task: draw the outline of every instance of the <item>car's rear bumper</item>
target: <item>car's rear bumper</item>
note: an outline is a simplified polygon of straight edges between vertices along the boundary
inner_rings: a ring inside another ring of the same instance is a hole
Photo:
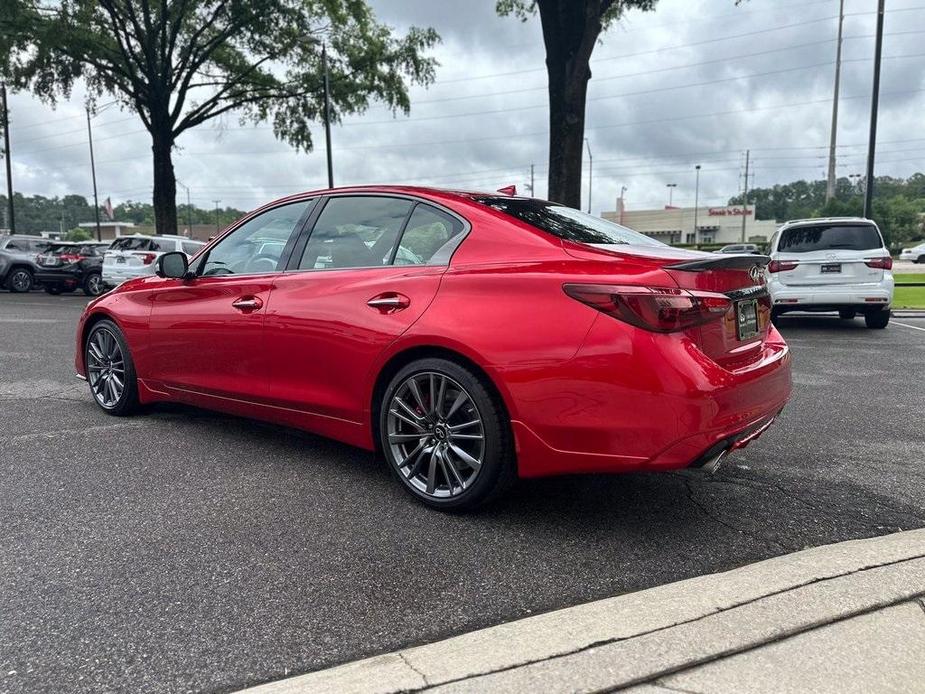
[[[769,286],[773,306],[778,309],[798,310],[803,307],[809,310],[836,310],[847,307],[862,307],[869,309],[888,307],[892,303],[894,291],[894,282],[891,275],[889,279],[876,283],[829,285],[786,285],[772,281]]]
[[[758,358],[746,367],[729,371],[704,355],[690,339],[681,335],[660,335],[608,325],[613,319],[603,317],[596,322],[575,358],[558,368],[543,384],[543,392],[559,392],[558,397],[523,397],[522,388],[515,385],[509,389],[518,401],[514,427],[520,475],[526,477],[569,473],[651,471],[685,468],[699,461],[719,443],[724,448],[745,446],[756,432],[760,434],[782,409],[791,394],[791,359],[787,345],[773,326]]]
[[[104,284],[108,286],[114,287],[118,286],[127,281],[135,278],[153,274],[153,266],[148,266],[123,268],[104,266],[102,272],[102,279]]]
[[[78,285],[82,279],[80,271],[41,269],[34,274],[35,281],[43,285],[50,286],[62,285],[74,287]]]

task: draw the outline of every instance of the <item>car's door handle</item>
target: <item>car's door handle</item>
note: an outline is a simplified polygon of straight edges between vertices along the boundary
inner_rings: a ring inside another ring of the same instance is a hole
[[[232,307],[241,311],[247,312],[256,310],[262,307],[263,303],[259,297],[247,296],[246,297],[242,297],[232,302]]]
[[[368,300],[367,305],[383,312],[392,312],[405,309],[410,305],[410,299],[406,296],[393,292],[378,295]]]

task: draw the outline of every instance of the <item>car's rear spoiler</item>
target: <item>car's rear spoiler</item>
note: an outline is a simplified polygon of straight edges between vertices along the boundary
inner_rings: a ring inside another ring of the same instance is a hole
[[[748,269],[757,265],[763,269],[771,260],[770,256],[753,254],[729,255],[718,255],[714,257],[700,258],[693,260],[665,266],[666,269],[695,272],[726,269]]]

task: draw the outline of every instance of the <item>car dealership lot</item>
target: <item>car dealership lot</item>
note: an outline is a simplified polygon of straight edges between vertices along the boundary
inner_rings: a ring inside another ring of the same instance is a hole
[[[803,547],[924,526],[925,504],[925,319],[899,318],[882,332],[828,317],[783,317],[780,326],[794,353],[794,396],[778,423],[712,478],[700,473],[547,479],[522,483],[506,500],[475,516],[444,516],[412,502],[373,456],[311,435],[179,407],[158,407],[141,417],[119,420],[102,414],[73,374],[73,325],[87,298],[0,294],[0,595],[0,691],[225,691],[543,611],[728,568]]]

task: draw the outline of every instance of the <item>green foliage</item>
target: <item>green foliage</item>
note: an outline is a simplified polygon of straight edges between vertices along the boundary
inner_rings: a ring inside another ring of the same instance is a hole
[[[88,230],[78,227],[73,229],[72,229],[65,235],[64,240],[76,242],[93,240],[92,234]]]
[[[14,197],[17,231],[24,233],[37,234],[44,231],[53,231],[76,228],[79,223],[93,222],[95,217],[92,205],[81,195],[67,195],[61,198],[37,195],[27,197],[17,193]],[[138,225],[151,226],[154,222],[154,207],[149,203],[128,201],[113,208],[116,221],[129,221]],[[193,206],[191,215],[193,224],[215,224],[216,214],[214,209],[203,209]],[[234,208],[229,207],[219,210],[219,224],[224,226],[243,216],[244,212]],[[187,206],[183,205],[179,208],[181,223],[185,226],[187,219]],[[6,211],[6,197],[0,194],[0,210]]]
[[[846,177],[837,180],[835,197],[826,204],[825,197],[826,182],[822,180],[814,181],[801,180],[768,188],[760,188],[749,192],[749,203],[755,205],[758,219],[774,219],[781,222],[793,219],[820,217],[861,216],[863,212],[863,190]],[[889,246],[896,247],[908,242],[924,237],[923,216],[925,212],[925,174],[917,173],[907,179],[888,177],[878,177],[875,182],[872,216],[880,227]],[[742,195],[730,197],[729,205],[742,204]]]

